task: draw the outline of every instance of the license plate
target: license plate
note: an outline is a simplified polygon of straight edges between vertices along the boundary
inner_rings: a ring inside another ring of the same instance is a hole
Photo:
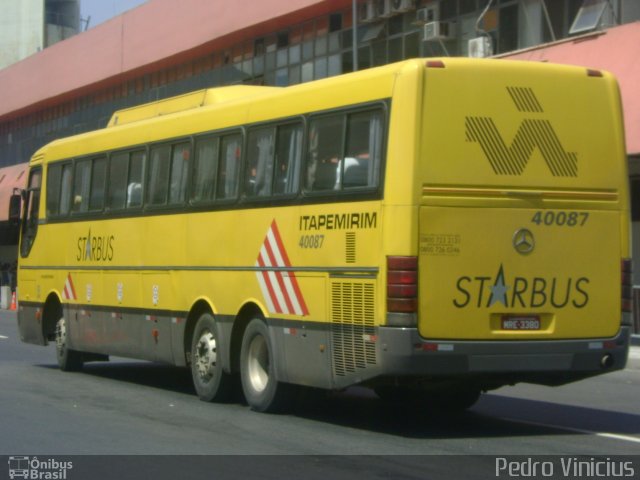
[[[512,331],[522,331],[541,330],[541,325],[540,318],[535,316],[526,316],[518,317],[510,316],[506,316],[502,318],[502,329]]]

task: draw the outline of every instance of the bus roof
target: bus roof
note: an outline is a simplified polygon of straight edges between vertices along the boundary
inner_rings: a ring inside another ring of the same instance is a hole
[[[247,121],[247,112],[251,109],[251,122],[265,121],[278,116],[283,118],[311,111],[321,111],[353,104],[380,100],[392,97],[399,78],[427,70],[469,69],[470,74],[480,65],[492,64],[503,69],[518,65],[527,69],[548,69],[581,71],[586,72],[585,68],[499,59],[439,58],[418,58],[286,87],[240,85],[211,88],[116,111],[105,128],[65,138],[57,139],[38,150],[31,159],[31,164],[43,161],[74,157],[131,145],[134,138],[136,142],[152,142],[169,136],[171,127],[176,136],[201,132],[203,123],[197,125],[199,114],[212,109],[224,108],[224,113],[205,125],[208,129],[225,128],[242,124]],[[168,121],[175,118],[179,123]]]
[[[127,124],[152,118],[221,103],[240,98],[246,98],[271,92],[281,88],[275,87],[240,85],[205,89],[140,105],[119,110],[114,112],[106,128]]]

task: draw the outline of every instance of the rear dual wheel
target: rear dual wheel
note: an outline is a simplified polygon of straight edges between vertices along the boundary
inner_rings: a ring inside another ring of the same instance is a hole
[[[269,330],[265,322],[260,318],[254,318],[247,326],[243,336],[240,361],[242,386],[245,398],[252,410],[260,412],[273,412],[282,411],[289,403],[292,393],[292,386],[278,381],[276,365],[277,359],[273,343],[269,334]]]

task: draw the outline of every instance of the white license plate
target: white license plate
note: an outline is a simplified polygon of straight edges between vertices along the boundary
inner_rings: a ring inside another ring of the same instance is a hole
[[[506,316],[502,318],[502,329],[512,331],[522,331],[541,330],[541,323],[539,317],[533,316]]]

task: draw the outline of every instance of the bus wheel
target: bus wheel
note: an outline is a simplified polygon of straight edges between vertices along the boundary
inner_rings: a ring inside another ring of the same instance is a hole
[[[215,319],[210,313],[204,313],[197,321],[192,340],[191,355],[191,370],[193,382],[198,396],[201,400],[209,402],[220,402],[227,401],[232,397],[233,389],[233,376],[223,371],[221,357],[221,346],[218,340]]]
[[[276,378],[275,351],[269,335],[269,331],[267,326],[261,318],[254,318],[248,325],[243,336],[241,351],[241,374],[242,386],[245,398],[252,410],[260,412],[273,412],[280,411],[287,406],[290,396],[290,385],[279,382]]]
[[[83,357],[81,352],[75,351],[68,348],[67,339],[67,326],[65,318],[61,317],[56,324],[55,332],[56,354],[59,367],[62,371],[78,371],[82,369],[83,363]]]

